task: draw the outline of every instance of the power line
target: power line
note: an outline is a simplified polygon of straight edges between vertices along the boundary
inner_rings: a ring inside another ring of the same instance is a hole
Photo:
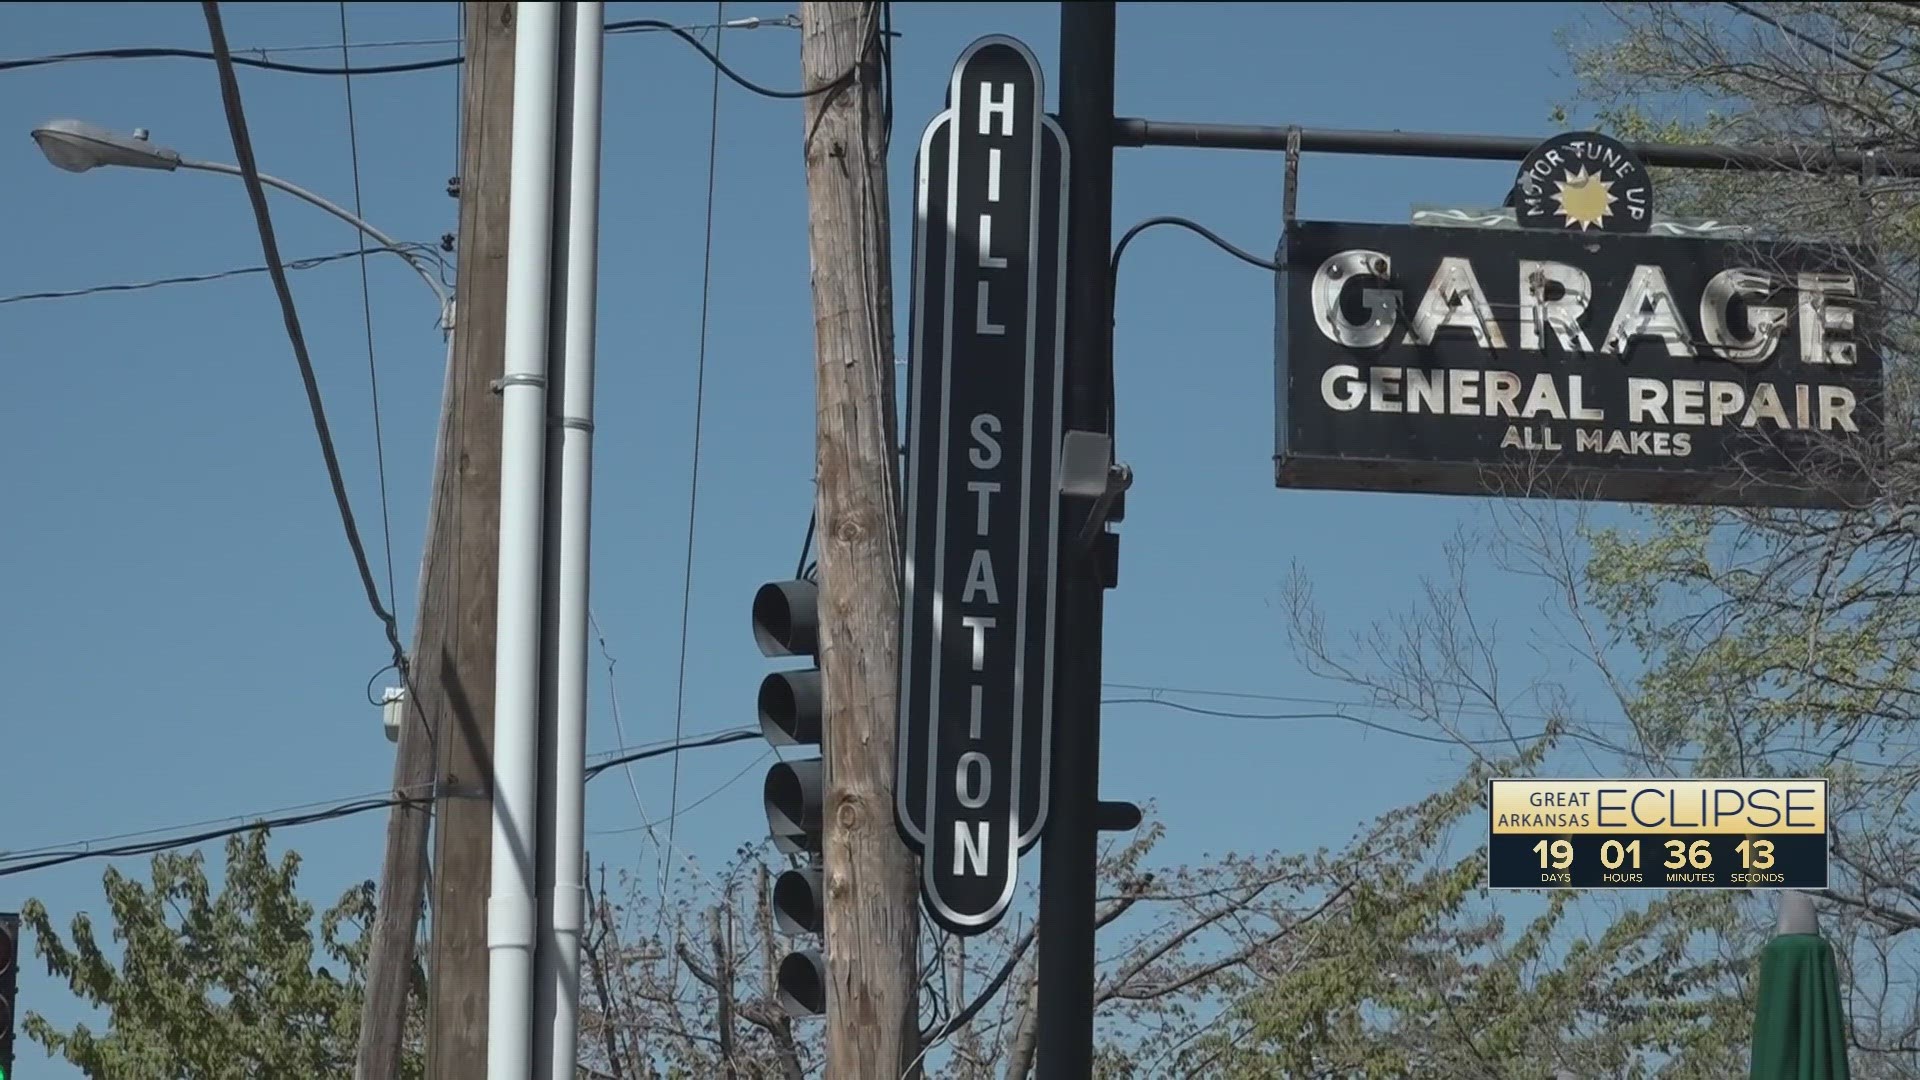
[[[678,753],[684,750],[703,749],[762,738],[761,732],[756,727],[740,727],[699,735],[633,751],[618,752],[586,769],[585,776],[589,781],[610,769],[634,762]]]
[[[733,20],[724,25],[706,24],[679,24],[679,28],[695,32],[728,29],[745,30],[776,27],[799,29],[798,17],[790,14],[782,17],[766,19],[754,17]],[[455,37],[404,39],[352,43],[353,48],[360,51],[391,49],[462,46],[465,38]],[[251,46],[234,49],[237,55],[249,55],[266,58],[272,55],[328,51],[339,47],[333,43],[273,46]],[[623,34],[655,31],[650,26],[623,30],[608,29],[609,34]]]
[[[1395,736],[1443,745],[1463,746],[1512,745],[1556,737],[1587,743],[1607,752],[1648,761],[1662,760],[1685,765],[1699,764],[1700,757],[1653,753],[1629,748],[1576,729],[1564,729],[1556,733],[1544,730],[1528,734],[1477,738],[1432,735],[1358,717],[1346,712],[1263,713],[1203,708],[1155,696],[1142,698],[1102,698],[1101,705],[1153,705],[1187,713],[1220,718],[1267,721],[1337,720]],[[1862,767],[1885,770],[1897,767],[1896,763],[1857,758],[1831,751],[1803,747],[1781,746],[1757,748],[1746,752],[1752,756],[1763,757],[1786,754],[1799,754]],[[1340,707],[1365,708],[1365,704],[1316,699],[1205,690],[1183,690],[1103,682],[1104,687],[1132,687],[1150,691],[1288,701],[1322,701]]]
[[[621,767],[642,822],[638,829],[645,831],[653,844],[661,850],[663,860],[670,854],[678,855],[697,873],[716,879],[702,870],[692,855],[676,845],[671,847],[663,844],[655,828],[657,824],[645,807],[630,764],[624,762]],[[618,695],[615,671],[616,661],[593,612],[589,608],[589,624],[595,635],[606,664],[606,673],[611,714],[621,749],[615,753],[624,753],[627,742]],[[607,830],[591,830],[597,835]]]
[[[260,265],[199,274],[179,276],[129,283],[116,283],[63,290],[34,292],[0,297],[0,305],[37,301],[79,298],[105,294],[141,291],[167,286],[204,283],[269,272],[271,267]],[[283,265],[283,269],[291,271],[307,270],[335,262],[358,258],[363,253],[393,252],[404,254],[436,254],[429,245],[408,243],[395,247],[375,246],[294,260]]]
[[[391,796],[341,804],[307,813],[208,830],[183,837],[130,844],[95,850],[86,849],[60,852],[30,862],[0,867],[0,877],[14,876],[93,858],[120,858],[152,854],[264,829],[278,829],[334,820],[402,805],[431,805],[432,796]]]
[[[1314,720],[1338,720],[1400,737],[1444,745],[1514,745],[1547,737],[1549,733],[1545,731],[1524,735],[1469,739],[1427,734],[1339,712],[1258,713],[1204,708],[1155,697],[1102,699],[1101,705],[1152,705],[1194,714],[1221,718],[1275,721]],[[1577,737],[1577,733],[1568,732],[1569,736]]]
[[[748,774],[774,754],[774,748],[770,747],[730,778],[711,791],[676,811],[676,816],[684,816],[705,803],[716,797]],[[658,844],[654,829],[662,821],[645,819],[644,811],[641,825],[589,830],[594,835],[619,835],[645,831]],[[681,855],[696,872],[711,877],[697,865],[690,855],[676,848],[675,853]]]
[[[364,795],[327,803],[311,802],[254,815],[237,815],[184,825],[129,832],[0,854],[0,878],[85,860],[129,857],[181,848],[256,830],[272,830],[341,819],[400,805],[431,805],[432,795],[391,794],[383,797]],[[715,747],[761,737],[756,729],[740,728],[699,735],[687,740],[618,753],[586,770],[588,781],[610,768],[683,750]],[[183,828],[197,829],[189,835],[96,848],[103,841],[175,832]],[[199,828],[217,822],[239,822],[219,828]],[[44,857],[21,862],[34,854]]]
[[[368,791],[276,807],[247,814],[235,814],[170,825],[102,835],[85,839],[46,844],[35,847],[0,852],[0,864],[16,862],[35,856],[92,849],[96,846],[111,841],[121,841],[179,833],[183,830],[203,830],[211,827],[266,818],[284,817],[295,812],[357,804],[363,801],[392,796],[394,792]]]
[[[371,316],[370,285],[365,231],[355,230],[360,252],[359,265],[378,479],[384,555],[389,601],[398,606],[392,548],[391,518],[373,324]],[[355,216],[364,218],[363,197],[357,141],[357,121],[352,88],[352,78],[348,76],[342,80],[348,124]],[[343,66],[350,63],[349,38],[346,0],[338,0]]]
[[[410,683],[408,662],[395,619],[381,601],[351,507],[315,375],[275,237],[271,216],[247,127],[235,71],[227,45],[217,0],[203,0],[203,7],[219,70],[223,108],[234,145],[237,161],[250,198],[261,244],[282,312],[288,337],[298,364],[338,510],[370,606],[383,625],[395,665],[404,683]]]
[[[225,64],[293,74],[333,76],[399,74],[462,66],[466,58],[460,55],[359,67],[307,65],[234,55],[224,48],[215,52],[179,47],[135,47],[86,50],[33,57],[0,60],[0,72],[78,61],[174,58],[216,60]],[[670,33],[696,49],[723,75],[746,90],[767,98],[796,100],[838,90],[853,79],[857,70],[852,68],[837,79],[810,89],[786,90],[766,87],[749,79],[722,63],[718,55],[690,32],[677,25],[653,19],[635,19],[607,23],[607,34],[648,30]]]
[[[683,721],[695,534],[699,488],[704,400],[704,385],[708,340],[713,252],[713,233],[717,168],[720,63],[716,54],[711,94],[702,279],[687,528],[675,709],[675,739],[680,737]],[[679,778],[679,762],[677,754],[673,763],[666,849],[662,850],[661,871],[662,903],[667,882],[667,851],[672,849],[677,825]],[[717,3],[723,19],[724,2]],[[715,49],[721,41],[716,34]]]
[[[1389,704],[1328,697],[1173,686],[1110,681],[1101,683],[1103,688],[1141,692],[1156,695],[1168,694],[1330,706],[1338,709],[1355,708],[1395,708]],[[1551,722],[1554,718],[1542,714],[1501,709],[1488,705],[1465,702],[1436,703],[1437,707],[1467,713],[1481,713],[1489,716],[1531,720],[1542,723]]]
[[[1409,708],[1386,701],[1368,701],[1300,695],[1108,681],[1101,684],[1104,689],[1135,691],[1157,696],[1166,694],[1329,706],[1338,709],[1368,709],[1409,712]],[[1558,718],[1540,713],[1509,709],[1467,701],[1429,702],[1430,707],[1440,711],[1452,711],[1493,719],[1529,720],[1542,724],[1555,723]],[[1592,725],[1632,730],[1636,727],[1629,719],[1606,721],[1588,721]],[[1892,748],[1907,749],[1907,744],[1897,744]]]

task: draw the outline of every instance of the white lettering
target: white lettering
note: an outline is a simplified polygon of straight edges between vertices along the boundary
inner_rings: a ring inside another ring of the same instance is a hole
[[[1742,427],[1757,427],[1759,420],[1765,418],[1772,419],[1780,430],[1790,429],[1794,426],[1785,413],[1777,389],[1770,383],[1761,382],[1755,387],[1748,410],[1740,422]]]
[[[1745,404],[1746,394],[1744,387],[1737,383],[1719,380],[1713,380],[1708,383],[1708,425],[1713,426],[1721,426],[1726,418],[1736,415]]]
[[[988,551],[984,549],[976,549],[972,555],[969,569],[961,600],[963,604],[972,603],[976,592],[985,592],[986,602],[990,604],[999,604],[997,586]]]
[[[954,846],[953,875],[983,877],[987,872],[987,852],[990,823],[986,821],[975,822],[971,834],[967,823],[956,821],[954,825]]]
[[[1607,334],[1603,351],[1619,355],[1627,354],[1634,337],[1653,336],[1663,339],[1670,356],[1691,358],[1694,354],[1689,333],[1680,316],[1663,271],[1655,265],[1640,265],[1635,267],[1623,299]]]
[[[1447,370],[1450,401],[1448,410],[1451,415],[1473,415],[1479,412],[1477,398],[1481,373],[1477,370],[1456,368]]]
[[[1518,417],[1517,399],[1521,388],[1520,379],[1515,373],[1504,371],[1489,371],[1486,376],[1486,416],[1504,415],[1510,417]]]
[[[973,467],[979,469],[991,469],[997,467],[1001,459],[1001,447],[993,436],[1000,433],[1002,426],[997,417],[990,414],[978,414],[972,420],[970,430],[977,446],[969,449],[969,460]]]
[[[1441,261],[1416,311],[1405,339],[1410,344],[1431,345],[1438,330],[1454,327],[1469,329],[1482,348],[1505,349],[1504,333],[1494,318],[1491,306],[1468,260],[1458,257],[1445,257]]]
[[[1419,413],[1423,404],[1428,412],[1443,415],[1447,413],[1444,374],[1418,368],[1406,369],[1408,395],[1406,404],[1408,413]]]
[[[1705,380],[1679,379],[1672,381],[1672,423],[1696,426],[1706,423],[1701,410],[1704,406]]]
[[[1751,303],[1746,304],[1749,333],[1743,338],[1734,335],[1731,326],[1731,312],[1735,299],[1741,297],[1765,297],[1780,284],[1773,275],[1750,269],[1734,268],[1717,273],[1703,290],[1700,311],[1703,340],[1723,359],[1742,364],[1755,364],[1765,361],[1775,350],[1788,320],[1787,311],[1782,308]]]
[[[1534,378],[1525,406],[1522,411],[1525,416],[1530,418],[1543,414],[1555,419],[1566,419],[1566,412],[1555,384],[1550,377],[1541,375]]]
[[[990,299],[988,282],[980,279],[977,283],[976,323],[975,333],[982,336],[1000,336],[1005,334],[1005,325],[992,323],[989,309]]]
[[[990,147],[988,153],[987,199],[992,203],[999,203],[1001,196],[1001,175],[1002,153],[1000,147]]]
[[[1001,97],[995,98],[993,84],[984,81],[980,84],[981,102],[978,135],[993,135],[991,119],[996,116],[1000,119],[1000,136],[1011,137],[1014,133],[1014,123],[1015,85],[1009,82],[1000,84]]]
[[[1844,431],[1855,432],[1859,430],[1851,416],[1857,401],[1847,387],[1823,385],[1820,389],[1820,430],[1830,430],[1835,423]]]
[[[1854,314],[1851,307],[1833,302],[1829,297],[1850,297],[1854,295],[1855,280],[1852,274],[1803,272],[1798,275],[1801,354],[1803,362],[1811,364],[1853,365],[1856,361],[1856,347],[1852,341],[1829,340],[1828,331],[1849,332],[1854,328]]]
[[[1391,261],[1385,254],[1369,250],[1342,251],[1327,260],[1316,271],[1310,290],[1315,325],[1327,339],[1351,348],[1370,349],[1386,343],[1399,316],[1400,296],[1390,288],[1371,287],[1361,290],[1361,300],[1367,314],[1366,322],[1355,323],[1348,320],[1339,303],[1348,283],[1363,278],[1384,281],[1391,271]]]
[[[986,630],[993,628],[997,625],[997,620],[992,617],[974,615],[962,616],[961,624],[973,632],[972,647],[972,670],[976,672],[982,671],[984,666]]]
[[[1334,365],[1322,376],[1321,387],[1323,398],[1329,406],[1340,411],[1350,411],[1356,408],[1367,398],[1367,387],[1361,382],[1359,369],[1350,365]]]
[[[1604,411],[1598,408],[1590,408],[1584,405],[1583,385],[1582,376],[1573,375],[1569,377],[1570,395],[1570,406],[1569,415],[1571,419],[1597,421],[1604,419]]]
[[[1544,331],[1550,326],[1563,350],[1582,355],[1592,353],[1592,346],[1580,324],[1591,298],[1591,283],[1587,273],[1569,265],[1550,261],[1520,260],[1520,346],[1523,350],[1543,351]],[[1548,300],[1548,288],[1555,285],[1561,288],[1561,296]]]
[[[1649,423],[1667,424],[1666,407],[1668,395],[1666,384],[1659,380],[1637,377],[1628,377],[1628,422],[1632,424]]]
[[[1008,264],[1005,257],[991,255],[992,237],[992,217],[986,213],[979,216],[978,241],[978,266],[984,269],[1005,269]],[[983,281],[981,286],[984,291],[985,286]]]
[[[978,809],[984,805],[991,790],[991,763],[985,755],[978,751],[968,751],[959,758],[956,764],[955,783],[955,794],[961,806],[967,809]]]
[[[1395,367],[1375,367],[1370,370],[1369,407],[1372,412],[1397,413],[1403,410],[1399,395],[1402,369]]]
[[[965,488],[976,496],[977,504],[976,536],[986,536],[989,532],[989,496],[1001,490],[1001,483],[989,481],[968,481]]]

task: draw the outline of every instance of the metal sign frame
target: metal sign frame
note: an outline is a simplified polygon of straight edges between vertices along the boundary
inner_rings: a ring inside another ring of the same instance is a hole
[[[1033,53],[1015,39],[995,34],[970,44],[954,65],[945,109],[924,129],[917,164],[896,815],[901,834],[922,855],[921,889],[927,910],[940,925],[960,935],[984,932],[1001,919],[1015,894],[1019,858],[1042,834],[1049,803],[1061,512],[1059,489],[1064,397],[1068,145],[1059,125],[1044,112],[1045,77]]]
[[[1287,228],[1276,277],[1276,483],[1279,487],[1714,505],[1840,508],[1869,497],[1864,464],[1880,447],[1884,381],[1878,344],[1880,289],[1875,275],[1858,271],[1860,251],[1801,242],[1326,222],[1293,222]]]

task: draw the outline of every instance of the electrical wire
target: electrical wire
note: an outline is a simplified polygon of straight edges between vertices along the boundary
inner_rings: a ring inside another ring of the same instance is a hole
[[[1152,705],[1199,715],[1222,718],[1276,721],[1311,720],[1339,720],[1396,736],[1443,745],[1516,745],[1520,742],[1535,741],[1548,736],[1548,732],[1492,738],[1462,739],[1413,731],[1339,712],[1258,713],[1211,709],[1153,697],[1136,698],[1111,698],[1102,700],[1101,705]]]
[[[1177,216],[1164,215],[1150,218],[1136,224],[1125,232],[1117,244],[1111,258],[1110,274],[1116,278],[1123,253],[1134,238],[1149,229],[1160,226],[1175,226],[1197,234],[1229,254],[1253,266],[1277,273],[1281,268],[1277,263],[1258,257],[1231,243],[1209,229],[1189,219]]]
[[[458,46],[464,44],[464,37],[403,39],[352,43],[354,48],[362,51],[388,49]],[[772,19],[753,18],[746,20],[735,20],[725,26],[704,24],[681,24],[681,28],[693,31],[732,29],[755,29],[763,27],[780,27],[797,29],[799,25],[797,16],[790,15]],[[336,43],[276,46],[255,46],[239,47],[234,50],[236,55],[250,55],[265,58],[275,54],[289,54],[328,51],[337,48]],[[635,28],[621,31],[608,30],[609,34],[648,31],[652,28]],[[454,6],[458,20],[461,15],[458,4]]]
[[[201,830],[232,823],[285,816],[295,812],[357,804],[363,801],[394,795],[389,791],[368,791],[276,807],[247,814],[237,814],[145,829],[141,829],[0,852],[0,864],[22,861],[34,856],[91,849],[110,841],[121,841],[178,833],[184,830]]]
[[[94,858],[120,858],[180,848],[259,829],[271,830],[340,819],[395,806],[432,803],[432,797],[376,796],[370,793],[333,800],[304,803],[263,812],[120,833],[0,853],[0,878]],[[584,779],[588,782],[612,769],[686,750],[710,748],[760,739],[762,735],[756,728],[742,727],[711,732],[663,744],[611,752],[585,770]],[[1201,714],[1246,719],[1294,719],[1313,714],[1261,714],[1199,709],[1158,699],[1108,700],[1101,704],[1155,704]],[[186,836],[110,847],[95,847],[107,841],[176,832],[181,829],[199,830]],[[730,786],[768,756],[765,752],[733,778],[684,810],[689,810]],[[1440,739],[1378,724],[1385,733],[1452,743],[1456,740]],[[249,823],[210,830],[206,825],[243,820]],[[1180,690],[1184,693],[1229,693],[1224,691]],[[1886,763],[1854,762],[1863,765],[1892,768]],[[1348,721],[1356,718],[1334,714],[1319,714]]]
[[[216,53],[225,53],[225,63],[262,70],[305,75],[338,76],[412,73],[464,65],[466,57],[460,55],[358,67],[297,64],[233,55],[227,50],[208,51],[173,47],[134,47],[86,50],[41,56],[0,60],[0,73],[73,61],[173,58],[220,60]],[[831,92],[849,83],[855,77],[857,66],[833,81],[809,89],[787,90],[769,88],[753,81],[722,63],[718,55],[690,32],[677,25],[654,19],[634,19],[607,23],[605,32],[613,34],[643,30],[671,33],[697,50],[714,66],[717,72],[750,92],[773,99],[796,100]]]
[[[395,669],[393,664],[389,662],[373,674],[366,683],[365,692],[369,704],[375,707],[383,707],[385,703],[373,697],[372,692],[373,684],[384,674]]]
[[[817,517],[817,506],[811,510],[795,575],[797,579],[806,579],[809,563],[809,557],[812,548]]]
[[[622,748],[626,748],[627,740],[619,702],[615,669],[616,662],[610,651],[610,647],[593,611],[590,606],[588,613],[590,627],[594,634],[605,662],[610,708],[616,736]],[[623,767],[628,789],[644,822],[649,817],[631,767]],[[650,823],[648,829],[650,837],[657,846],[660,838],[652,834]]]
[[[108,849],[63,851],[25,863],[0,866],[0,877],[14,876],[94,858],[123,858],[157,853],[259,830],[292,827],[339,819],[402,805],[432,805],[432,796],[391,796],[350,802],[303,814],[296,814],[203,831],[183,837],[122,845]]]
[[[608,770],[634,762],[675,754],[685,750],[702,749],[762,738],[762,734],[757,727],[741,727],[709,733],[637,750],[620,752],[587,768],[584,775],[586,780],[590,781]]]
[[[714,789],[677,810],[677,816],[684,816],[719,795],[774,755],[773,747],[768,749]],[[663,819],[647,819],[643,817],[640,825],[587,830],[590,834],[598,836],[619,835],[644,832],[653,838],[655,828],[663,823]],[[719,879],[701,869],[689,853],[677,848],[672,852],[681,856],[695,872],[707,877],[718,885]]]
[[[1195,688],[1121,682],[1102,682],[1102,688],[1142,692],[1156,696],[1166,694],[1330,706],[1337,708],[1380,708],[1379,703],[1329,697],[1237,691],[1208,688]],[[1544,714],[1497,709],[1490,705],[1467,702],[1447,702],[1443,707],[1454,711],[1502,716],[1545,723],[1551,722],[1552,718]]]
[[[621,768],[642,822],[638,827],[609,830],[590,830],[594,835],[644,831],[651,842],[662,851],[663,860],[668,854],[677,855],[696,873],[704,876],[717,885],[720,879],[702,869],[691,854],[676,845],[670,847],[662,842],[655,827],[661,822],[652,818],[641,797],[630,763],[622,763]],[[614,753],[624,753],[627,749],[627,740],[618,697],[615,664],[606,638],[593,612],[589,609],[590,626],[598,641],[606,666],[609,700],[616,735],[620,744]],[[683,813],[709,798],[711,794],[678,812]]]
[[[1277,273],[1281,269],[1277,263],[1260,258],[1231,243],[1209,229],[1187,218],[1171,215],[1151,217],[1134,225],[1121,236],[1110,257],[1107,314],[1109,336],[1113,319],[1113,300],[1116,295],[1119,270],[1124,253],[1135,238],[1154,227],[1173,226],[1195,233],[1230,255],[1255,267]],[[1106,392],[1106,429],[1112,450],[1117,455],[1117,390],[1110,362]],[[1104,523],[1104,510],[1096,505],[1096,510],[1101,516],[1088,518],[1087,530],[1100,529]],[[1083,543],[1089,543],[1097,537],[1089,535],[1083,538]],[[1110,360],[1112,351],[1110,340],[1106,349]]]
[[[261,244],[282,312],[288,338],[298,364],[341,521],[354,556],[369,605],[383,625],[397,670],[405,681],[410,679],[408,662],[395,618],[382,603],[352,510],[315,375],[277,245],[272,222],[244,114],[236,73],[227,45],[218,0],[203,0],[203,7],[219,71],[223,107],[242,177],[247,187]]]
[[[1386,734],[1435,744],[1457,746],[1519,745],[1548,738],[1554,734],[1548,731],[1474,739],[1426,734],[1340,712],[1265,713],[1210,709],[1167,700],[1158,696],[1143,698],[1114,698],[1101,700],[1102,705],[1153,705],[1193,714],[1220,718],[1268,721],[1339,720]],[[1793,747],[1772,747],[1748,751],[1755,756],[1766,757],[1785,754],[1802,754],[1865,768],[1887,770],[1902,766],[1895,763],[1856,758],[1832,752]],[[1557,737],[1588,744],[1610,753],[1650,760],[1657,757],[1581,731],[1568,729],[1559,732]],[[1699,764],[1700,758],[1665,754],[1661,759],[1676,764]],[[1179,690],[1172,692],[1192,694],[1213,694],[1259,698],[1265,696],[1232,694],[1223,691]],[[1297,700],[1275,696],[1274,700]]]
[[[717,168],[720,63],[716,54],[711,94],[702,282],[697,353],[691,467],[675,711],[675,739],[679,738],[684,720],[686,665],[689,643],[690,608],[701,457],[705,374],[709,325],[713,253],[713,233]],[[675,837],[680,774],[678,755],[673,760],[667,842],[661,861],[661,896],[664,903],[667,875],[666,851],[672,849]],[[723,22],[724,0],[716,5],[721,9]],[[719,47],[718,34],[714,46]]]
[[[199,274],[178,276],[139,282],[99,285],[66,290],[44,291],[0,297],[0,305],[37,301],[80,298],[106,294],[141,291],[168,286],[204,283],[270,272],[270,267],[262,265]],[[360,257],[362,251],[357,249],[325,255],[303,258],[283,264],[283,270],[299,271]],[[408,243],[396,247],[374,246],[363,249],[368,253],[388,252],[437,255],[429,245]]]
[[[187,824],[116,834],[0,854],[0,877],[11,876],[85,860],[131,857],[192,846],[212,840],[263,829],[272,830],[330,821],[403,805],[431,805],[434,796],[393,794],[378,796],[368,794],[324,802],[310,802],[252,815],[238,815]],[[623,752],[588,768],[584,778],[589,781],[611,768],[684,750],[715,747],[761,737],[756,729],[740,728],[698,735],[686,740]],[[176,832],[181,829],[196,829],[189,835],[96,848],[105,841]],[[245,822],[217,828],[202,828],[220,822]]]
[[[178,58],[204,60],[218,60],[215,53],[197,49],[177,47],[123,47],[85,50],[32,57],[0,60],[0,71],[26,69],[74,61]],[[230,54],[229,59],[236,66],[295,74],[337,76],[348,74],[369,75],[410,73],[455,66],[463,62],[458,56],[382,64],[350,69],[328,66],[293,64]]]
[[[372,415],[388,600],[397,606],[397,588],[394,568],[390,505],[373,324],[371,314],[370,279],[364,230],[355,230],[360,253],[359,264],[364,326],[367,350]],[[363,195],[357,141],[357,121],[351,75],[343,78],[348,129],[355,216],[364,219]],[[338,0],[343,67],[351,63],[346,0]]]

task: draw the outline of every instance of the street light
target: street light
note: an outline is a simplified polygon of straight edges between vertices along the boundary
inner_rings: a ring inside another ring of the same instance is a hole
[[[81,173],[106,165],[169,171],[188,169],[241,177],[244,171],[235,165],[184,158],[178,151],[149,142],[147,129],[137,128],[128,135],[82,121],[63,119],[50,121],[32,130],[32,137],[50,163],[66,172]],[[435,294],[442,330],[451,333],[454,320],[454,300],[422,261],[372,224],[325,198],[280,178],[260,173],[260,183],[288,193],[348,223],[375,242],[406,260]],[[382,701],[383,723],[389,742],[397,742],[405,693],[403,688],[388,688]],[[453,342],[449,335],[447,363],[451,372]],[[0,1080],[7,1080],[5,1072],[0,1070]]]
[[[62,119],[48,122],[32,130],[32,137],[50,163],[63,170],[79,174],[104,165],[170,171],[185,169],[239,176],[244,172],[236,165],[185,158],[176,150],[151,143],[144,128],[127,135],[78,120]],[[402,248],[395,240],[358,216],[319,195],[277,177],[259,173],[259,182],[294,196],[350,224],[377,243],[406,260],[433,291],[438,302],[442,328],[450,331],[453,323],[453,301],[439,281],[415,254]]]

